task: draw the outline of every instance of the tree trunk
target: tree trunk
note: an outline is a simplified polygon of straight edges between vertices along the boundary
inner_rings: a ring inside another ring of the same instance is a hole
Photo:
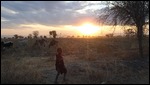
[[[138,33],[137,34],[139,47],[139,51],[140,57],[143,57],[143,27],[144,26],[140,25],[136,28],[138,28]]]

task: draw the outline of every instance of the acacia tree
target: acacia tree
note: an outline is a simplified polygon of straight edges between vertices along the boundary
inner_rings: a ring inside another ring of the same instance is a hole
[[[29,33],[28,38],[32,38],[32,34],[30,34]]]
[[[39,31],[33,31],[34,38],[37,38],[39,34]]]
[[[143,45],[142,47],[143,41],[142,43],[143,39],[143,31],[144,27],[143,26],[145,25],[146,21],[150,21],[148,20],[149,18],[149,1],[111,1],[110,3],[109,1],[109,6],[102,10],[104,11],[99,15],[99,20],[104,23],[103,24],[120,25],[132,25],[136,26],[137,30],[137,35],[139,46],[139,52],[141,57],[143,57]]]
[[[15,34],[14,37],[16,39],[20,38],[19,37],[18,34]]]
[[[53,38],[56,38],[57,34],[56,35],[56,31],[49,31],[49,34],[53,36]]]
[[[45,35],[44,38],[47,38]]]

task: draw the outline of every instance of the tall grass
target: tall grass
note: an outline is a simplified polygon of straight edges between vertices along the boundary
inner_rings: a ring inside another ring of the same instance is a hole
[[[68,74],[67,75],[69,79],[69,83],[76,84],[82,83],[85,84],[95,84],[104,83],[115,84],[144,83],[148,83],[149,81],[149,60],[148,62],[149,56],[149,40],[148,38],[144,39],[144,44],[143,46],[144,50],[144,54],[143,61],[141,57],[138,61],[138,44],[136,39],[134,38],[127,39],[123,37],[116,37],[112,38],[61,38],[57,39],[58,41],[58,45],[53,46],[49,48],[48,45],[49,43],[46,44],[46,47],[40,46],[33,46],[35,42],[35,40],[33,39],[29,39],[27,45],[23,47],[24,46],[18,46],[18,40],[14,39],[12,40],[14,43],[14,47],[9,49],[5,49],[4,51],[1,51],[1,83],[4,84],[45,84],[47,80],[42,76],[46,75],[41,72],[45,69],[48,69],[55,65],[55,59],[56,49],[60,46],[63,50],[63,54],[64,60],[68,70]],[[143,68],[141,69],[135,69],[137,68]]]
[[[43,72],[42,74],[41,68],[46,67],[51,67],[49,66],[53,65],[53,61],[49,61],[49,59],[48,58],[43,60],[43,59],[35,57],[31,58],[32,57],[27,57],[23,58],[13,58],[5,59],[1,60],[1,83],[4,84],[40,84],[45,83],[45,80],[43,80]]]

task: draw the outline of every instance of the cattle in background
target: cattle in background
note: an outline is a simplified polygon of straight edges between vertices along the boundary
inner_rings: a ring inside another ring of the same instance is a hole
[[[13,42],[9,41],[7,42],[3,42],[2,40],[1,45],[1,49],[9,48],[13,46]]]
[[[44,48],[47,41],[44,39],[39,39],[35,41],[34,46],[38,46],[36,45],[40,46],[44,46]]]
[[[52,40],[49,44],[49,49],[52,45],[53,46],[59,42],[54,39],[52,39]]]
[[[18,48],[26,47],[28,43],[28,40],[26,39],[18,39],[17,42],[14,43],[14,45],[17,49]]]

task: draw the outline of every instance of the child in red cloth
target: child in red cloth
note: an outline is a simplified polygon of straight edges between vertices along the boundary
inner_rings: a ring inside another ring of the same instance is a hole
[[[57,80],[59,75],[64,73],[64,82],[65,80],[65,79],[67,71],[66,67],[65,67],[62,55],[62,49],[60,48],[57,49],[56,60],[56,65],[55,63],[57,74],[55,79],[55,83],[57,83]]]

